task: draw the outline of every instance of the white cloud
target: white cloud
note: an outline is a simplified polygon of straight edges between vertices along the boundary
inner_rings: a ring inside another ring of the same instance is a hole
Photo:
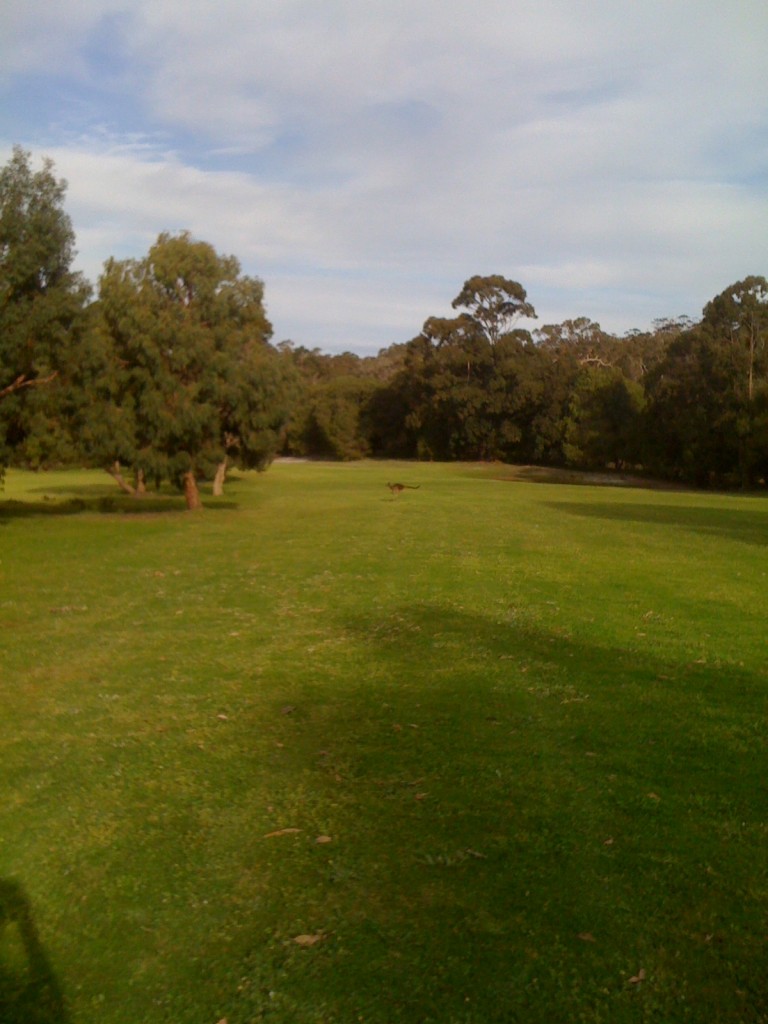
[[[68,206],[76,225],[82,265],[94,277],[105,256],[143,253],[159,231],[185,228],[240,258],[246,270],[264,277],[277,335],[320,347],[374,347],[413,336],[427,315],[444,312],[470,273],[501,272],[522,281],[544,320],[586,314],[620,331],[672,312],[697,314],[706,299],[742,275],[766,272],[768,228],[766,165],[768,19],[759,0],[744,0],[728,12],[716,2],[564,0],[481,0],[473,6],[456,1],[308,0],[73,0],[66,17],[30,0],[4,16],[9,29],[0,58],[11,84],[14,73],[71,70],[78,83],[99,83],[98,39],[105,38],[125,89],[120,104],[64,137],[49,123],[47,151],[70,182]],[[32,121],[35,140],[46,136],[46,125]]]

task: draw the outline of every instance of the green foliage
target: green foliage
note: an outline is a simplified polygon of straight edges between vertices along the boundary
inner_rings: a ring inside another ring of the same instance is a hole
[[[642,433],[641,429],[644,394],[641,386],[625,377],[618,369],[588,366],[580,372],[571,395],[564,453],[568,464],[581,467],[596,468],[612,465],[618,470],[637,465],[641,460]]]
[[[266,345],[272,329],[264,313],[262,282],[242,276],[236,258],[219,256],[209,244],[193,240],[187,232],[177,236],[162,234],[143,260],[108,261],[100,282],[97,318],[91,343],[97,367],[86,393],[102,395],[101,404],[85,404],[81,435],[92,459],[107,467],[122,461],[152,478],[190,483],[199,477],[210,478],[226,456],[234,457],[240,466],[265,468],[277,449],[286,417],[289,383],[284,361]]]
[[[90,1024],[186,1024],[267,1021],[277,1024],[550,1023],[554,1021],[761,1024],[768,1015],[764,977],[766,613],[764,501],[742,496],[530,483],[534,473],[501,466],[278,463],[269,474],[234,476],[228,508],[188,517],[175,496],[122,503],[99,473],[10,473],[0,511],[0,663],[0,906],[9,908],[0,937],[0,999],[23,989],[26,1016]],[[406,478],[422,487],[392,501],[384,482]],[[34,973],[18,921],[34,925]]]
[[[286,357],[290,359],[298,376],[298,389],[292,415],[286,431],[285,452],[292,455],[309,455],[346,461],[362,458],[371,453],[371,428],[367,404],[377,389],[376,377],[386,378],[386,371],[379,373],[371,365],[375,360],[366,361],[349,352],[333,356],[284,343],[281,347]]]
[[[698,329],[683,335],[671,343],[664,359],[650,376],[647,383],[649,400],[646,428],[648,449],[653,465],[674,470],[682,477],[703,485],[713,482],[726,483],[738,462],[738,444],[735,426],[738,413],[734,390],[734,379],[738,369],[733,363],[734,349],[721,344],[709,334]]]
[[[81,328],[83,307],[89,291],[81,277],[70,270],[74,254],[74,231],[63,206],[67,183],[55,178],[52,161],[46,159],[39,171],[32,168],[30,154],[15,146],[11,159],[0,171],[0,467],[11,458],[36,464],[66,454],[66,430],[59,411],[67,386],[67,373]]]
[[[652,461],[664,467],[674,467],[683,477],[703,483],[750,486],[756,477],[766,471],[765,451],[764,396],[768,381],[768,360],[765,341],[768,336],[768,285],[763,277],[750,277],[729,287],[705,306],[701,326],[679,334],[670,344],[664,358],[647,377],[649,400],[648,445]]]
[[[185,234],[162,234],[144,259],[106,261],[97,302],[85,309],[90,289],[71,269],[75,236],[63,206],[66,184],[55,177],[50,159],[35,172],[29,154],[18,147],[0,174],[0,478],[7,462],[38,467],[78,460],[107,467],[127,489],[120,467],[130,468],[137,482],[170,480],[197,504],[197,480],[214,477],[219,485],[228,466],[265,469],[277,452],[353,461],[370,455],[449,460],[485,460],[596,468],[625,466],[703,485],[754,487],[768,481],[768,281],[755,274],[731,285],[705,305],[700,325],[685,316],[655,320],[652,330],[615,338],[586,316],[546,325],[531,334],[515,324],[537,315],[522,284],[498,274],[468,277],[452,304],[456,317],[428,317],[418,337],[363,359],[349,352],[333,356],[285,342],[273,350],[262,281],[242,275],[238,261]]]
[[[310,394],[303,436],[305,450],[323,456],[347,461],[365,457],[370,451],[364,419],[366,404],[375,387],[375,383],[366,378],[336,377],[314,387]]]
[[[526,291],[519,283],[498,275],[482,276],[476,275],[466,281],[461,291],[452,304],[453,308],[465,308],[469,310],[468,316],[478,331],[494,346],[504,334],[508,333],[518,317],[536,318],[535,308],[527,301]]]

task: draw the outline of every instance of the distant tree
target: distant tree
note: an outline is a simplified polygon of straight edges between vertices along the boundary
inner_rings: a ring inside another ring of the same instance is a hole
[[[563,465],[566,460],[564,450],[571,398],[581,367],[568,353],[555,359],[551,354],[537,345],[529,368],[526,407],[520,412],[523,428],[520,448],[514,457],[520,461],[555,466]]]
[[[601,325],[586,317],[577,317],[558,324],[549,324],[535,330],[533,336],[537,344],[542,350],[551,354],[553,358],[571,357],[581,365],[609,366],[615,363],[617,355],[617,338],[602,330]]]
[[[278,364],[278,354],[267,345],[272,330],[264,312],[262,282],[242,275],[237,259],[218,255],[210,244],[195,240],[187,232],[177,235],[161,234],[144,259],[107,262],[100,280],[96,322],[89,351],[93,371],[87,393],[101,400],[88,402],[81,412],[83,441],[92,455],[125,487],[120,468],[124,464],[131,466],[141,479],[169,479],[183,488],[189,509],[200,507],[198,479],[212,479],[230,457],[246,467],[265,468],[277,448],[281,423],[287,414]]]
[[[740,347],[744,352],[745,378],[741,388],[748,403],[754,398],[756,376],[765,376],[766,369],[765,364],[766,340],[768,336],[768,283],[763,276],[752,276],[730,286],[708,303],[704,308],[702,325],[716,337]]]
[[[332,355],[282,342],[279,347],[285,356],[291,360],[298,378],[298,389],[286,431],[284,450],[286,454],[348,460],[362,458],[372,452],[372,427],[369,415],[369,403],[372,396],[381,386],[381,379],[392,376],[392,372],[379,366],[375,357],[364,358],[349,352]]]
[[[649,333],[636,330],[627,332],[618,343],[617,352],[618,358],[614,363],[627,379],[643,384],[647,376],[664,357],[669,345],[680,335],[693,329],[696,325],[690,317],[682,316],[675,318],[660,318],[653,321],[653,328]]]
[[[728,287],[705,306],[703,311],[702,330],[714,345],[720,345],[733,370],[732,397],[736,409],[735,432],[738,442],[738,471],[742,487],[749,487],[756,472],[763,473],[766,460],[765,406],[768,387],[768,283],[763,276],[751,276]]]
[[[0,470],[14,452],[42,459],[59,448],[64,432],[58,420],[52,395],[54,381],[60,392],[62,371],[70,365],[72,348],[82,323],[83,308],[90,290],[80,275],[71,271],[75,238],[70,219],[63,209],[67,182],[55,178],[52,161],[45,159],[40,170],[34,171],[29,153],[16,146],[9,162],[0,171]]]
[[[521,285],[498,276],[468,278],[452,306],[465,310],[452,318],[431,317],[426,320],[420,333],[397,354],[400,367],[388,381],[386,392],[373,396],[371,403],[377,448],[383,452],[411,452],[420,458],[502,459],[521,440],[517,417],[524,358],[521,353],[530,342],[529,332],[512,329],[519,316],[536,316]],[[391,401],[389,413],[384,402]]]
[[[332,378],[317,385],[311,390],[302,439],[305,453],[322,457],[347,461],[363,458],[371,451],[368,427],[365,416],[368,400],[377,387],[371,378],[346,375]]]
[[[645,422],[646,460],[652,471],[705,486],[713,482],[727,483],[738,460],[738,448],[735,428],[737,415],[732,386],[734,369],[728,353],[701,330],[697,329],[683,334],[671,342],[664,357],[646,378],[647,404]]]
[[[728,287],[705,306],[701,323],[687,330],[678,331],[669,343],[662,358],[647,376],[648,410],[646,429],[649,461],[660,471],[702,484],[750,486],[756,477],[765,477],[768,467],[768,361],[766,351],[768,332],[768,287],[765,278],[753,276]]]
[[[610,465],[618,470],[639,463],[641,458],[641,418],[644,402],[644,393],[641,385],[626,378],[616,367],[585,366],[575,382],[569,405],[564,452],[568,464],[588,468],[603,468]]]
[[[452,307],[467,309],[469,318],[491,345],[495,345],[503,335],[509,332],[514,324],[521,317],[536,318],[535,308],[527,301],[527,292],[519,283],[498,275],[483,276],[477,275],[467,280],[458,296],[453,300]]]

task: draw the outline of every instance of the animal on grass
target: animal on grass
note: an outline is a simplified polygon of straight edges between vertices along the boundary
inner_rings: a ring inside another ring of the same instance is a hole
[[[419,489],[420,485],[409,485],[401,483],[386,483],[393,496],[398,496],[404,489]]]

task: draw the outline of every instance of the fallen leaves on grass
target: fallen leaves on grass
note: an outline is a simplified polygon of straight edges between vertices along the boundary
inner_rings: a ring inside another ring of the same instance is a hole
[[[302,947],[310,947],[318,943],[325,937],[323,933],[319,933],[315,934],[302,934],[294,937],[292,941],[296,944]]]
[[[582,941],[592,943],[596,942],[595,937],[589,932],[583,932],[579,933],[577,937]]]
[[[301,832],[301,829],[293,827],[289,827],[270,832],[264,835],[263,838],[270,838],[293,834],[297,834]]]
[[[629,979],[629,984],[637,984],[645,980],[646,976],[645,969],[641,968],[636,975]]]
[[[658,801],[661,799],[660,796],[653,792],[651,792],[647,794],[648,798],[654,800],[654,801]]]
[[[327,844],[333,842],[332,837],[325,835],[321,835],[316,838],[315,842],[318,844]]]

